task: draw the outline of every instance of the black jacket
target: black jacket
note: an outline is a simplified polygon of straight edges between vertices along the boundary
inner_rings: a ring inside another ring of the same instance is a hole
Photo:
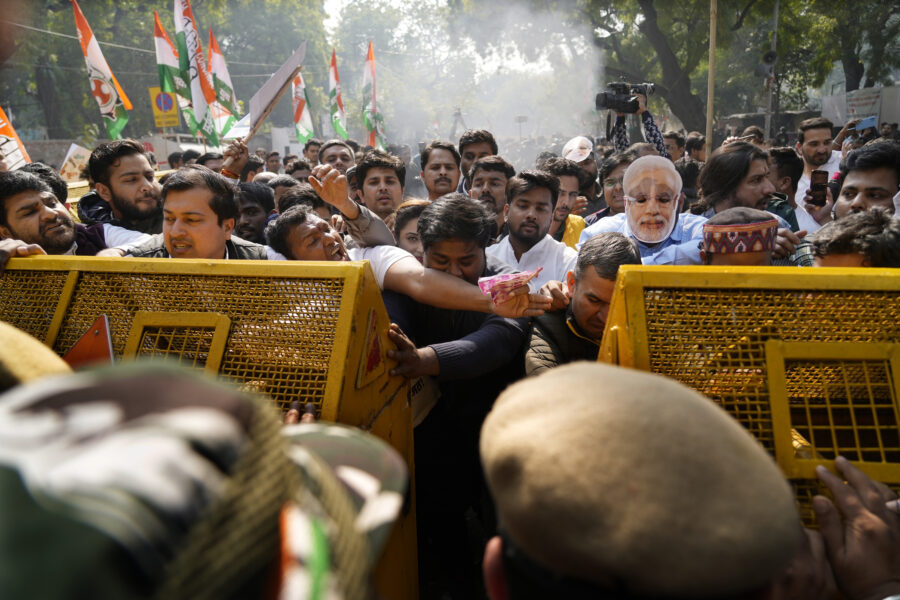
[[[158,214],[151,218],[135,222],[127,222],[116,219],[109,204],[94,191],[90,191],[79,199],[77,206],[77,210],[80,221],[87,226],[98,223],[107,223],[146,234],[157,234],[162,232],[162,212],[161,207]]]

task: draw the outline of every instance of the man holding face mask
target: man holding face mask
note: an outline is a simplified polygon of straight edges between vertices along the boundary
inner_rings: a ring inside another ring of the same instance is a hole
[[[623,213],[602,219],[584,230],[580,238],[579,246],[597,234],[610,231],[619,232],[637,241],[643,264],[701,264],[698,243],[703,238],[702,226],[706,219],[702,216],[681,213],[681,179],[671,160],[658,156],[645,156],[632,163],[625,172],[623,182],[625,197],[625,209]]]

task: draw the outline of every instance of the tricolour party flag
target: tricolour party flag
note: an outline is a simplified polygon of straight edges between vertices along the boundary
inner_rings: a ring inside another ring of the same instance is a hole
[[[182,76],[188,84],[193,116],[187,120],[189,127],[195,134],[197,130],[202,132],[208,143],[218,145],[218,136],[212,112],[209,105],[216,101],[216,95],[206,69],[198,31],[189,0],[174,0],[176,43],[180,69]]]
[[[161,24],[158,13],[154,11],[155,24],[154,33],[156,56],[161,91],[167,92],[176,95],[180,107],[184,113],[186,122],[190,124],[194,119],[190,104],[186,98],[190,98],[190,89],[182,75],[177,51]]]
[[[122,130],[128,121],[127,111],[132,109],[132,105],[112,73],[100,49],[99,45],[78,5],[76,0],[71,0],[73,5],[75,20],[80,43],[86,62],[90,80],[92,93],[98,104],[107,132],[111,139],[118,139]]]
[[[383,118],[377,110],[376,99],[376,70],[373,45],[370,40],[363,76],[363,118],[368,134],[368,145],[380,149],[385,149],[385,143],[383,127]]]
[[[225,59],[213,34],[212,28],[209,29],[209,73],[211,74],[214,88],[217,100],[221,106],[233,115],[239,115],[240,113],[238,102],[233,90],[233,85],[226,64]]]
[[[292,81],[292,95],[293,117],[298,140],[302,145],[314,135],[313,127],[305,85],[302,74],[298,73]]]
[[[333,49],[329,72],[329,96],[331,119],[335,133],[341,138],[345,140],[349,138],[345,125],[344,109],[342,101],[341,92],[340,81],[337,69],[337,64],[335,51]]]

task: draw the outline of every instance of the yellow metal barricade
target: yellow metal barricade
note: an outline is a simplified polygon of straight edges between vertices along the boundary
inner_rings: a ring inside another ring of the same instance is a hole
[[[673,378],[713,399],[747,428],[774,457],[795,488],[805,522],[812,524],[811,497],[825,489],[815,479],[814,468],[821,463],[832,468],[835,457],[843,455],[874,479],[900,487],[900,289],[900,271],[888,269],[749,268],[626,266],[620,268],[599,360],[649,371]]]
[[[36,257],[10,260],[7,270],[0,278],[0,318],[42,340],[60,354],[67,352],[101,315],[107,315],[115,357],[148,356],[178,360],[189,367],[212,372],[246,389],[268,395],[283,410],[293,401],[314,402],[322,419],[360,427],[387,441],[405,457],[413,474],[413,444],[408,381],[390,375],[386,349],[393,347],[386,334],[390,323],[376,282],[367,262],[340,263],[147,259],[108,259],[93,257]],[[414,502],[396,527],[378,571],[379,590],[386,599],[417,597],[416,539]]]

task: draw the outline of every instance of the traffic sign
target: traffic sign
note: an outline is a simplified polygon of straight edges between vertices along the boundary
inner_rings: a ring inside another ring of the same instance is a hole
[[[177,104],[173,93],[163,92],[158,86],[149,88],[155,124],[157,128],[176,127],[179,125],[179,121]]]

